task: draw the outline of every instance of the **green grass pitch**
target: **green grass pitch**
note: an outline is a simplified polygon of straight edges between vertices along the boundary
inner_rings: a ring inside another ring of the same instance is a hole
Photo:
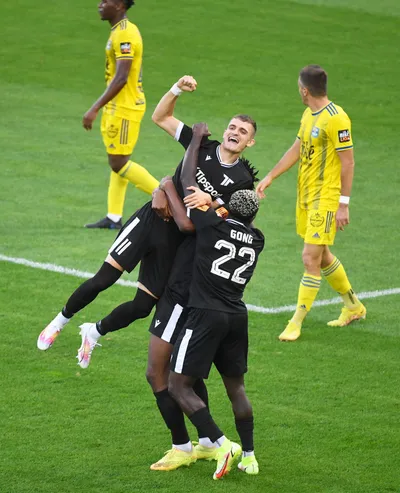
[[[342,329],[330,329],[325,322],[338,313],[339,306],[316,307],[307,319],[302,338],[293,345],[276,341],[289,315],[250,314],[250,341],[248,390],[254,406],[256,424],[255,441],[261,474],[253,479],[235,470],[219,484],[212,481],[213,464],[199,462],[189,468],[163,474],[148,469],[171,445],[145,378],[148,319],[106,338],[95,351],[90,369],[81,371],[74,359],[79,344],[78,324],[96,320],[133,295],[132,288],[114,286],[74,319],[48,354],[36,350],[36,337],[82,280],[72,277],[0,261],[0,368],[1,376],[0,491],[6,493],[142,493],[152,492],[179,493],[194,491],[309,493],[400,493],[398,329],[399,297],[394,295],[367,300],[368,318],[362,323]],[[300,67],[317,62],[329,71],[329,96],[352,117],[355,144],[356,172],[351,208],[351,226],[338,236],[334,251],[340,257],[357,292],[398,288],[399,191],[398,152],[400,9],[398,0],[233,1],[146,2],[138,1],[130,16],[140,27],[145,42],[144,81],[148,107],[134,159],[160,177],[173,171],[183,151],[156,127],[149,118],[158,98],[183,74],[193,74],[199,82],[198,92],[180,98],[176,114],[186,122],[207,121],[214,136],[219,137],[232,114],[248,112],[260,126],[256,146],[246,154],[264,175],[295,138],[303,108],[295,86]],[[113,232],[84,230],[81,225],[104,216],[109,173],[97,123],[93,132],[87,134],[81,127],[81,117],[104,88],[104,49],[110,27],[99,21],[95,2],[68,1],[36,4],[23,0],[3,5],[0,84],[2,124],[0,254],[95,272],[113,239]],[[302,244],[296,236],[294,220],[296,171],[292,171],[273,184],[256,223],[266,232],[266,248],[245,298],[248,303],[270,308],[295,303],[302,266],[300,257]],[[212,414],[228,436],[236,438],[231,410],[215,371],[209,378]],[[130,186],[125,207],[125,219],[148,198]],[[335,296],[324,284],[319,299]]]

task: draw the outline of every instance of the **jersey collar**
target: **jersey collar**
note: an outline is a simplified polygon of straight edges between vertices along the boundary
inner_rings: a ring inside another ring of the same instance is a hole
[[[233,163],[224,163],[222,160],[220,153],[220,146],[219,144],[216,150],[217,157],[219,161],[220,164],[224,167],[232,167],[239,163],[239,158]]]
[[[127,19],[127,17],[122,18],[121,20],[111,27],[112,32],[118,25],[124,21],[128,20]]]
[[[326,105],[321,109],[318,111],[313,113],[312,111],[312,116],[315,116],[319,114],[327,108],[327,106],[328,106],[333,102],[329,101],[327,105]]]
[[[238,224],[244,226],[246,226],[243,223],[233,219],[228,219],[230,218],[226,219],[226,221],[234,224]]]

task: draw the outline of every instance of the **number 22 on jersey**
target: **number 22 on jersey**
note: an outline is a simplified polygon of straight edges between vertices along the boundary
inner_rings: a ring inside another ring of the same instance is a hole
[[[227,249],[228,253],[218,258],[212,263],[211,272],[213,274],[226,279],[229,279],[234,282],[242,285],[246,283],[246,279],[239,276],[255,262],[256,256],[254,249],[246,246],[240,248],[238,253],[235,245],[225,240],[218,240],[214,247],[219,250],[223,249]],[[249,258],[248,262],[235,270],[232,275],[226,270],[220,268],[224,263],[234,259],[237,255],[240,257],[244,257],[248,256]]]

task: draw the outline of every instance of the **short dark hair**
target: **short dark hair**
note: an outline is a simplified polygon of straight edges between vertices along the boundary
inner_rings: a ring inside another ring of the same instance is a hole
[[[252,222],[258,211],[259,207],[259,200],[255,191],[247,189],[243,189],[237,191],[233,193],[229,201],[228,205],[228,209],[231,215],[240,220],[247,222]]]
[[[135,1],[133,0],[122,0],[123,3],[126,9],[127,10],[135,4]]]
[[[257,131],[257,124],[255,120],[248,115],[246,114],[239,114],[232,117],[240,120],[243,122],[244,122],[248,123],[252,125],[254,129],[254,135]]]
[[[326,96],[327,92],[327,72],[323,68],[318,65],[308,65],[301,70],[299,75],[300,81],[303,86],[308,89],[311,95],[317,97]]]

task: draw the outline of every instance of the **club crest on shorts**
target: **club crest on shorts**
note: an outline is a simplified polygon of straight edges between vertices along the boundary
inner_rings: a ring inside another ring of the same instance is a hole
[[[310,224],[314,227],[319,227],[323,224],[325,219],[323,215],[321,215],[318,211],[310,216]]]
[[[314,126],[311,133],[312,137],[317,138],[319,136],[320,130],[318,127]]]
[[[119,130],[115,125],[111,124],[107,129],[107,136],[110,138],[115,138],[118,134]]]

